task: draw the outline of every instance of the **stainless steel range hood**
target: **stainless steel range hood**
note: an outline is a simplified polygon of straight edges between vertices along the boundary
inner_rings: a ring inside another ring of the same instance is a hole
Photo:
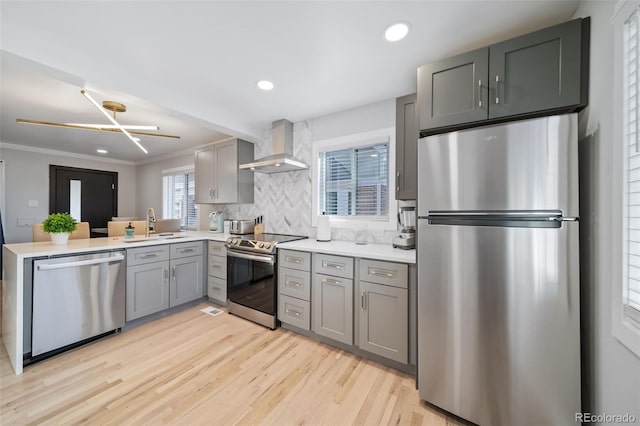
[[[267,156],[256,160],[254,162],[240,165],[238,169],[248,169],[256,172],[269,173],[274,173],[304,170],[310,168],[307,164],[297,159],[292,155],[293,149],[293,125],[289,120],[282,119],[272,123],[271,137],[272,151],[272,155]]]

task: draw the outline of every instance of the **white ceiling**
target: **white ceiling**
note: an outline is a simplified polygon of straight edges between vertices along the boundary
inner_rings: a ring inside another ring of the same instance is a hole
[[[98,145],[108,148],[110,158],[137,161],[224,138],[226,133],[257,141],[274,120],[282,118],[299,121],[415,92],[417,66],[571,19],[579,0],[425,1],[333,1],[252,1],[79,2],[43,1],[1,1],[0,6],[0,107],[0,141],[94,155]],[[112,100],[127,104],[128,111],[117,118],[124,124],[159,124],[161,133],[181,134],[181,140],[142,136],[142,142],[151,152],[145,156],[124,135],[16,124],[15,118],[72,122],[97,122],[101,115],[79,92],[84,87],[99,101]],[[411,29],[407,39],[391,44],[382,38],[386,26],[398,21],[408,22]],[[272,80],[276,87],[271,93],[258,90],[255,84],[260,79]]]

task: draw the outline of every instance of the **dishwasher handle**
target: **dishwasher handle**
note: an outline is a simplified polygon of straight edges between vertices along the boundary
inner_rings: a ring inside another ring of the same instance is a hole
[[[54,264],[44,264],[38,265],[38,270],[44,271],[82,266],[93,265],[112,262],[120,261],[124,260],[124,255],[119,254],[117,255],[104,258],[93,259],[71,262],[62,263]]]

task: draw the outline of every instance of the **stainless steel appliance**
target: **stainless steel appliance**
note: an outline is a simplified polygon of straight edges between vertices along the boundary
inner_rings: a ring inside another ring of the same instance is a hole
[[[460,417],[481,425],[574,425],[576,413],[581,412],[580,344],[579,311],[578,193],[577,115],[570,114],[528,120],[462,131],[420,139],[418,149],[418,324],[419,335],[418,384],[421,398]]]
[[[276,250],[279,243],[307,238],[300,236],[273,234],[260,234],[258,235],[247,235],[229,238],[226,242],[227,250],[227,287],[228,309],[229,313],[235,314],[272,329],[277,327],[276,313],[277,309],[277,259]]]
[[[33,261],[33,295],[31,356],[35,357],[122,328],[125,323],[125,285],[124,250],[101,252],[83,255],[55,257]]]
[[[246,235],[254,233],[255,220],[239,220],[235,219],[230,221],[231,225],[230,232],[231,234],[242,235]]]
[[[409,201],[398,201],[398,223],[400,227],[400,232],[394,237],[392,242],[394,248],[411,249],[415,248],[416,216],[416,211],[415,200]]]

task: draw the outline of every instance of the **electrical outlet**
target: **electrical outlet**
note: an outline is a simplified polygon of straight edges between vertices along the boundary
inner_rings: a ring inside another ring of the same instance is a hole
[[[17,218],[17,227],[31,227],[34,223],[35,225],[35,218],[22,217],[18,217],[20,218]]]
[[[28,207],[33,208],[35,208],[39,206],[38,200],[28,200]]]

